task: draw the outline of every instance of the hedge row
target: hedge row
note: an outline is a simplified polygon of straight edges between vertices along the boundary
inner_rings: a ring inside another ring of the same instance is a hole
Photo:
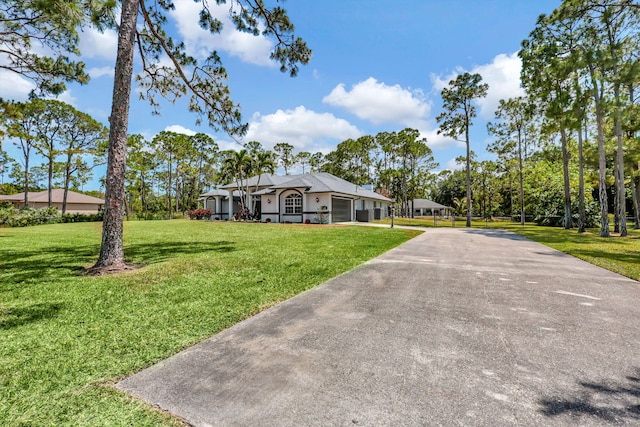
[[[28,208],[18,209],[11,207],[0,207],[0,226],[17,227],[21,227],[44,224],[79,222],[91,222],[102,221],[102,212],[95,214],[90,214],[68,213],[62,214],[57,208],[53,207],[38,209]]]

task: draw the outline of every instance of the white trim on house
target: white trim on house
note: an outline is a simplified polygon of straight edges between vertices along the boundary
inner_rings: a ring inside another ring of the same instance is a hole
[[[243,186],[249,188],[249,200],[253,201],[254,197],[259,197],[261,210],[259,219],[264,222],[319,223],[331,223],[335,222],[332,216],[333,209],[332,202],[333,198],[350,200],[349,221],[355,220],[357,215],[371,219],[381,219],[387,217],[392,200],[380,194],[349,182],[328,173],[308,173],[310,174],[281,176],[266,174],[250,178]],[[222,199],[227,206],[226,213],[221,219],[228,219],[230,200],[229,196],[231,191],[237,191],[237,185],[233,183],[224,186],[220,189],[202,195],[201,199],[205,199],[205,206],[208,197],[216,198],[217,205]],[[287,213],[286,198],[293,194],[299,194],[301,206],[293,212]],[[365,215],[357,214],[358,211],[369,211]],[[238,207],[234,206],[232,210],[232,214],[237,212]],[[226,199],[221,195],[226,193]]]

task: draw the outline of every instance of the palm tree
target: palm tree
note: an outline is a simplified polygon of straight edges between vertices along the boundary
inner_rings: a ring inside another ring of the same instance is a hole
[[[261,177],[262,174],[266,173],[273,174],[276,169],[276,165],[274,153],[269,151],[256,152],[256,156],[252,158],[252,172],[258,175],[257,180],[254,191],[258,191]],[[254,207],[253,217],[257,216],[258,213],[256,208]],[[247,194],[249,189],[247,187]]]
[[[223,166],[224,174],[236,181],[236,185],[240,195],[241,208],[242,212],[246,212],[246,194],[244,190],[244,181],[250,176],[252,159],[247,150],[243,149],[237,152],[231,152],[229,156],[225,160]]]

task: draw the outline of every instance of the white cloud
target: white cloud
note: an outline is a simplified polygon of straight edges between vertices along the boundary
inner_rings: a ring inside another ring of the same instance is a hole
[[[223,23],[223,30],[218,34],[213,34],[201,28],[198,24],[202,3],[191,0],[174,0],[175,10],[170,13],[176,20],[178,31],[183,38],[189,54],[199,59],[207,58],[213,50],[228,52],[232,56],[239,57],[242,61],[259,65],[273,66],[277,65],[269,57],[273,44],[269,39],[263,36],[256,36],[236,30],[234,25],[229,18],[229,5],[215,5],[213,1],[208,4],[211,13]]]
[[[113,30],[108,29],[103,32],[101,32],[94,28],[90,27],[85,29],[79,34],[80,38],[79,47],[83,57],[104,59],[115,62],[117,51],[117,33]]]
[[[198,133],[198,132],[180,125],[170,125],[166,127],[165,126],[164,131],[166,131],[171,132],[192,136]]]
[[[371,77],[366,80],[355,84],[350,91],[345,90],[345,84],[340,84],[333,89],[330,94],[323,98],[323,102],[336,107],[341,107],[360,118],[376,124],[387,123],[395,123],[407,126],[416,127],[424,125],[423,121],[430,111],[430,106],[425,99],[422,91],[406,89],[398,85],[389,86],[382,82],[378,82],[375,78]]]
[[[465,165],[457,162],[456,158],[452,158],[445,163],[443,171],[444,170],[449,170],[453,171],[458,170],[463,170],[465,167]]]
[[[94,67],[87,69],[88,74],[89,74],[92,79],[98,78],[104,76],[108,76],[113,77],[114,73],[114,68],[109,66],[105,66],[107,67]]]
[[[75,103],[77,99],[77,98],[72,95],[70,90],[67,90],[62,93],[58,95],[54,96],[48,96],[45,98],[50,99],[55,99],[62,102],[66,103],[75,107]]]
[[[272,148],[276,143],[284,142],[294,145],[297,151],[322,151],[321,145],[325,139],[336,139],[340,141],[361,136],[362,132],[345,120],[336,117],[329,113],[319,113],[307,109],[303,106],[299,106],[292,110],[279,110],[272,114],[265,115],[255,114],[250,122],[248,131],[243,140],[248,141],[256,140],[260,142],[267,148]]]
[[[503,54],[497,55],[490,64],[475,67],[471,72],[481,74],[484,82],[489,85],[487,97],[477,101],[480,107],[480,115],[486,118],[492,118],[501,99],[507,99],[525,95],[524,91],[520,86],[520,76],[522,65],[517,53],[513,53],[509,55]]]
[[[0,86],[0,97],[7,100],[26,101],[30,92],[35,88],[35,84],[31,81],[13,72],[5,70],[0,70],[0,80],[2,83]]]
[[[477,73],[481,75],[484,83],[489,84],[489,89],[486,97],[476,100],[480,108],[479,115],[485,118],[492,118],[500,100],[526,95],[524,91],[520,86],[521,61],[516,52],[511,54],[500,54],[495,57],[490,64],[475,66],[469,73]],[[458,66],[455,71],[444,77],[436,75],[431,76],[433,91],[438,93],[460,74],[466,71]]]
[[[440,134],[438,134],[437,129],[419,129],[421,137],[427,138],[427,145],[433,150],[441,150],[450,148],[455,147],[465,147],[465,143],[450,138]]]
[[[232,141],[218,140],[214,135],[204,132],[209,136],[214,139],[220,150],[237,150],[242,147],[236,142]],[[185,127],[181,125],[174,124],[174,125],[165,126],[164,131],[168,131],[187,135],[192,136],[200,132]],[[145,136],[148,140],[152,140],[155,135],[149,137]]]

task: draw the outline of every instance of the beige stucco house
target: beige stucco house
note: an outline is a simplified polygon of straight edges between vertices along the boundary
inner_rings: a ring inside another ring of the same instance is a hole
[[[104,206],[104,200],[102,199],[82,194],[69,190],[67,196],[66,213],[97,214]],[[37,209],[48,207],[48,190],[38,192],[30,192],[27,194],[29,207]],[[0,201],[7,201],[13,204],[16,208],[20,208],[24,206],[24,193],[9,195],[0,195]],[[52,189],[51,202],[51,206],[55,207],[62,211],[64,189]]]
[[[331,223],[357,221],[368,221],[387,217],[392,200],[375,192],[342,179],[328,173],[309,173],[298,175],[282,175],[264,174],[251,178],[243,184],[244,189],[249,188],[248,206],[250,212],[255,212],[258,219],[264,222],[317,223]],[[200,196],[205,208],[211,209],[214,218],[229,219],[229,212],[236,213],[240,208],[240,194],[236,182]]]

